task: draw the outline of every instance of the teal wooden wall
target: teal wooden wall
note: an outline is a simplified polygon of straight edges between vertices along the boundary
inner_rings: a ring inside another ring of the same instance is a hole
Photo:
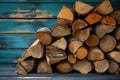
[[[57,21],[56,17],[60,10],[63,5],[66,5],[72,8],[73,4],[76,0],[0,0],[0,66],[1,64],[16,63],[16,59],[21,56],[21,55],[32,43],[36,38],[36,37],[34,34],[36,30],[42,27],[48,27],[52,28],[56,23],[57,25]],[[114,10],[120,10],[120,0],[111,0]],[[96,5],[103,0],[79,0],[88,3],[94,6],[96,6]]]

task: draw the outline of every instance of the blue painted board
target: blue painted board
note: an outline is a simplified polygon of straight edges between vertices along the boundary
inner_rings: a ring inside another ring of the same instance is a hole
[[[35,33],[38,29],[42,27],[46,27],[53,28],[55,24],[56,26],[57,22],[57,19],[4,19],[6,20],[1,19],[0,22],[0,33]]]
[[[51,3],[47,2],[45,3],[0,3],[0,8],[1,6],[0,13],[0,18],[56,18],[56,17],[61,9],[63,5],[67,5],[68,7],[72,8],[74,3],[68,2],[69,3],[65,2],[57,3]],[[114,10],[116,10],[120,9],[120,7],[119,3],[115,2],[116,3],[112,3]],[[96,3],[92,2],[93,3],[87,3],[93,6],[96,6],[100,3]],[[7,4],[7,8],[6,6]]]
[[[78,0],[0,0],[0,2],[73,2]],[[100,2],[104,0],[81,0],[79,1],[88,2]],[[120,2],[119,0],[110,0],[113,2]]]
[[[36,41],[36,37],[35,34],[0,34],[0,48],[28,48],[34,41],[35,39]]]

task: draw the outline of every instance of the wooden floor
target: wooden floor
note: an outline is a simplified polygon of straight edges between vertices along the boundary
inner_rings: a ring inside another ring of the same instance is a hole
[[[15,73],[15,68],[17,61],[17,60],[32,43],[36,38],[37,37],[33,34],[37,31],[36,30],[42,27],[46,27],[53,28],[54,25],[57,24],[57,20],[56,17],[63,5],[66,5],[71,8],[73,7],[73,3],[78,0],[0,0],[0,80],[6,79],[7,80],[19,80],[23,79],[28,80],[39,80],[37,79],[46,80],[52,80],[56,79],[61,80],[61,79],[66,80],[75,80],[79,79],[84,80],[120,80],[120,76],[107,74],[103,75],[99,74],[91,73],[87,75],[82,75],[78,73],[70,74],[60,74],[56,73],[52,74],[30,74],[29,77],[22,77],[16,74]],[[120,10],[120,0],[111,0],[112,5],[115,11],[116,10]],[[85,2],[94,6],[96,6],[103,0],[79,0]]]

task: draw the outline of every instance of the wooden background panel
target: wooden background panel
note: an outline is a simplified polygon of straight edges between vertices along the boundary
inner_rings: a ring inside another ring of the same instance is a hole
[[[1,6],[0,13],[0,18],[56,18],[56,17],[58,14],[63,5],[67,5],[68,7],[72,8],[74,3],[70,2],[66,3],[68,2],[53,3],[47,2],[43,3],[0,3],[0,8]],[[120,6],[118,2],[114,2],[112,3],[114,10],[120,9],[119,8]],[[91,3],[87,3],[94,6],[96,6],[100,3],[93,2],[89,2]],[[7,4],[7,8],[6,6]]]
[[[0,34],[0,48],[27,48],[33,43],[36,38],[37,37],[33,34]]]
[[[54,26],[55,25],[57,24],[57,19],[0,19],[0,33],[35,33],[39,28],[44,27],[48,27],[52,29]]]
[[[75,0],[0,0],[0,2],[73,2],[77,0]],[[79,1],[88,2],[100,2],[104,0],[81,0]],[[120,2],[120,0],[110,0],[113,2]]]

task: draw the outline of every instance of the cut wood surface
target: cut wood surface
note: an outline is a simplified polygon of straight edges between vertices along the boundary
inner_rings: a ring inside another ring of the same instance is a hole
[[[110,35],[105,35],[100,41],[100,47],[104,52],[108,52],[113,50],[114,49],[116,45],[116,41],[114,37]]]
[[[120,26],[120,11],[115,11],[110,15],[115,19],[116,19],[117,22]]]
[[[20,63],[24,69],[28,72],[30,72],[32,69],[33,71],[33,69],[35,65],[35,61],[37,61],[33,58],[29,58],[27,59],[20,62]]]
[[[98,22],[102,19],[102,16],[97,13],[91,13],[87,15],[85,19],[90,25],[92,25]]]
[[[85,42],[83,41],[87,40],[88,36],[89,38],[90,32],[90,28],[88,28],[86,29],[80,30],[74,33],[73,35],[79,39],[80,41]]]
[[[104,54],[101,49],[97,48],[91,48],[88,53],[87,59],[91,61],[103,60],[105,58]]]
[[[116,49],[120,51],[120,42],[118,40],[116,47]]]
[[[46,58],[49,65],[50,65],[60,62],[62,60],[66,59],[67,57],[65,51],[61,49],[59,49],[55,48],[57,49],[52,49],[46,50]]]
[[[65,50],[67,47],[67,42],[65,38],[63,37],[59,39],[53,43],[51,44],[54,46],[61,49]]]
[[[78,1],[76,1],[74,5],[74,9],[76,13],[77,11],[78,15],[83,15],[87,14],[94,9],[94,7],[88,4]]]
[[[78,71],[83,74],[87,74],[92,70],[92,66],[91,62],[90,62],[87,60],[83,60],[79,61],[77,63],[73,64],[73,66],[74,70]]]
[[[98,37],[101,38],[107,33],[109,33],[113,31],[116,27],[114,26],[102,24],[98,24],[95,29],[95,32]]]
[[[75,64],[77,60],[75,56],[72,54],[68,54],[68,58],[67,58],[69,63],[74,64]]]
[[[90,47],[94,47],[98,45],[99,43],[99,39],[96,35],[92,34],[93,35],[90,35],[86,41],[85,40],[86,45]]]
[[[109,64],[108,60],[103,60],[99,61],[95,61],[94,64],[96,72],[101,73],[103,73],[108,70],[109,66]]]
[[[101,23],[107,24],[108,25],[115,26],[116,24],[116,22],[114,18],[110,16],[104,16],[102,20],[101,19]]]
[[[52,69],[50,65],[49,65],[45,59],[41,60],[40,61],[37,68],[37,73],[42,73],[45,74],[43,73],[47,74],[52,73]]]
[[[72,32],[74,33],[75,32],[88,26],[88,23],[81,19],[78,19],[74,21],[72,25]]]
[[[120,51],[113,51],[109,53],[108,56],[112,59],[119,63],[120,63]]]
[[[53,37],[57,37],[66,36],[71,34],[71,28],[70,30],[69,26],[61,24],[56,25],[53,29],[52,32],[53,33],[51,33]]]
[[[39,40],[42,45],[47,45],[51,43],[52,41],[52,37],[49,33],[41,31],[39,32],[37,32],[36,35],[37,36]]]
[[[116,39],[116,40],[120,40],[120,27],[117,27],[114,34]]]
[[[16,69],[15,73],[16,72],[18,74],[24,75],[24,76],[28,75],[27,71],[25,70],[21,64],[17,64]]]
[[[59,22],[59,23],[72,24],[72,23],[74,19],[74,14],[71,9],[64,5],[60,11],[57,17]]]
[[[68,47],[70,52],[74,54],[77,50],[77,49],[83,45],[84,44],[80,41],[76,39],[72,40],[71,40]]]
[[[57,64],[56,67],[57,70],[62,73],[68,73],[72,71],[73,70],[73,66],[66,60],[64,61],[63,61]]]
[[[113,61],[109,61],[109,65],[108,72],[111,73],[117,73],[115,72],[119,71],[119,64],[117,62]]]
[[[76,52],[74,55],[76,58],[80,59],[80,60],[85,58],[86,56],[87,58],[88,50],[84,47],[80,47]]]
[[[110,2],[110,0],[105,0],[100,4],[99,4],[95,10],[97,12],[103,15],[105,15],[110,14],[113,10],[112,6]]]

